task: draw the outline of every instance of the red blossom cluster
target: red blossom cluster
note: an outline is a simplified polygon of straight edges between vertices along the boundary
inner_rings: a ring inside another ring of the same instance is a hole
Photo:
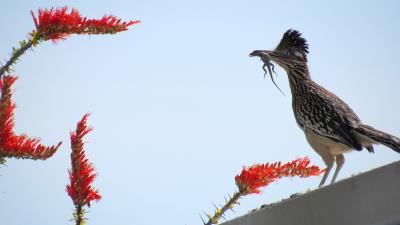
[[[84,144],[83,141],[83,137],[93,129],[86,125],[89,114],[85,114],[82,119],[78,122],[77,127],[75,132],[71,132],[70,136],[71,142],[71,163],[72,168],[69,170],[70,184],[68,184],[66,189],[68,194],[73,201],[76,207],[81,207],[87,204],[89,205],[92,200],[101,200],[98,190],[93,189],[91,185],[96,176],[94,172],[94,168],[90,162],[86,158],[85,153],[83,148]]]
[[[0,158],[10,157],[19,158],[36,159],[40,159],[44,160],[52,156],[56,151],[61,144],[61,141],[58,145],[54,146],[47,147],[39,143],[41,139],[27,137],[25,134],[17,135],[13,132],[14,124],[13,118],[14,114],[15,105],[11,99],[12,95],[11,91],[11,87],[15,81],[16,81],[17,77],[7,75],[9,76],[3,76],[0,81],[1,96],[0,105]]]
[[[55,41],[65,39],[68,35],[75,34],[112,34],[127,30],[129,26],[139,23],[141,22],[137,20],[133,20],[126,22],[121,22],[121,20],[111,15],[106,15],[99,19],[87,19],[86,17],[82,17],[76,9],[69,10],[67,6],[62,8],[40,9],[38,11],[38,16],[36,17],[32,10],[31,12],[39,37],[43,40],[50,40]]]
[[[269,163],[263,164],[256,164],[250,167],[244,167],[242,171],[239,175],[235,176],[235,180],[240,192],[245,195],[247,194],[260,193],[259,188],[266,186],[280,178],[285,177],[291,177],[298,176],[303,178],[311,176],[317,176],[325,171],[316,166],[310,166],[310,161],[306,156],[305,158],[297,159],[282,165],[278,162],[270,164]]]

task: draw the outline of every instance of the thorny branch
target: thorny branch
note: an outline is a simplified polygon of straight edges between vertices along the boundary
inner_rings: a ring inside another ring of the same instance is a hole
[[[33,46],[34,42],[35,41],[30,39],[28,42],[23,41],[23,42],[20,43],[20,48],[14,49],[13,48],[13,52],[9,60],[5,62],[7,63],[6,64],[0,68],[0,79],[4,74],[6,72],[10,72],[10,66],[16,62],[22,54],[24,54],[26,51],[27,50]]]

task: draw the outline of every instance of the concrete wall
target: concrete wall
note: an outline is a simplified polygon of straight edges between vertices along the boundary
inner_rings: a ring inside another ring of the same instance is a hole
[[[400,225],[400,161],[396,162],[327,186],[294,198],[278,203],[224,223],[222,225]]]

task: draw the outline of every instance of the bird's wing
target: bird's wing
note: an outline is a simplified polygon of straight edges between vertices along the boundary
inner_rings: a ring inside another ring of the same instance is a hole
[[[332,121],[330,126],[332,130],[332,131],[335,135],[335,136],[339,137],[341,142],[349,146],[354,149],[358,150],[362,150],[363,147],[362,147],[361,143],[357,140],[352,132],[353,128],[344,123],[339,121],[339,122],[336,120]]]
[[[353,130],[357,127],[360,120],[350,107],[338,97],[324,88],[320,87],[324,90],[318,94],[315,99],[317,99],[316,104],[319,104],[315,113],[318,113],[321,118],[319,118],[325,121],[326,126],[320,127],[316,126],[312,126],[311,130],[320,135],[325,136],[335,141],[345,144],[354,149],[359,150],[363,148],[361,144],[354,135]]]

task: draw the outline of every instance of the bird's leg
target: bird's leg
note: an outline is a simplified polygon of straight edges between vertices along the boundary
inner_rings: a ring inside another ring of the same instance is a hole
[[[323,186],[333,166],[334,162],[334,157],[331,155],[325,155],[323,158],[324,161],[327,167],[325,171],[324,175],[319,185],[319,187]]]
[[[336,166],[337,164],[334,175],[332,179],[331,184],[335,182],[340,170],[341,170],[342,167],[345,161],[345,159],[343,155],[344,154],[341,154],[336,156]]]

